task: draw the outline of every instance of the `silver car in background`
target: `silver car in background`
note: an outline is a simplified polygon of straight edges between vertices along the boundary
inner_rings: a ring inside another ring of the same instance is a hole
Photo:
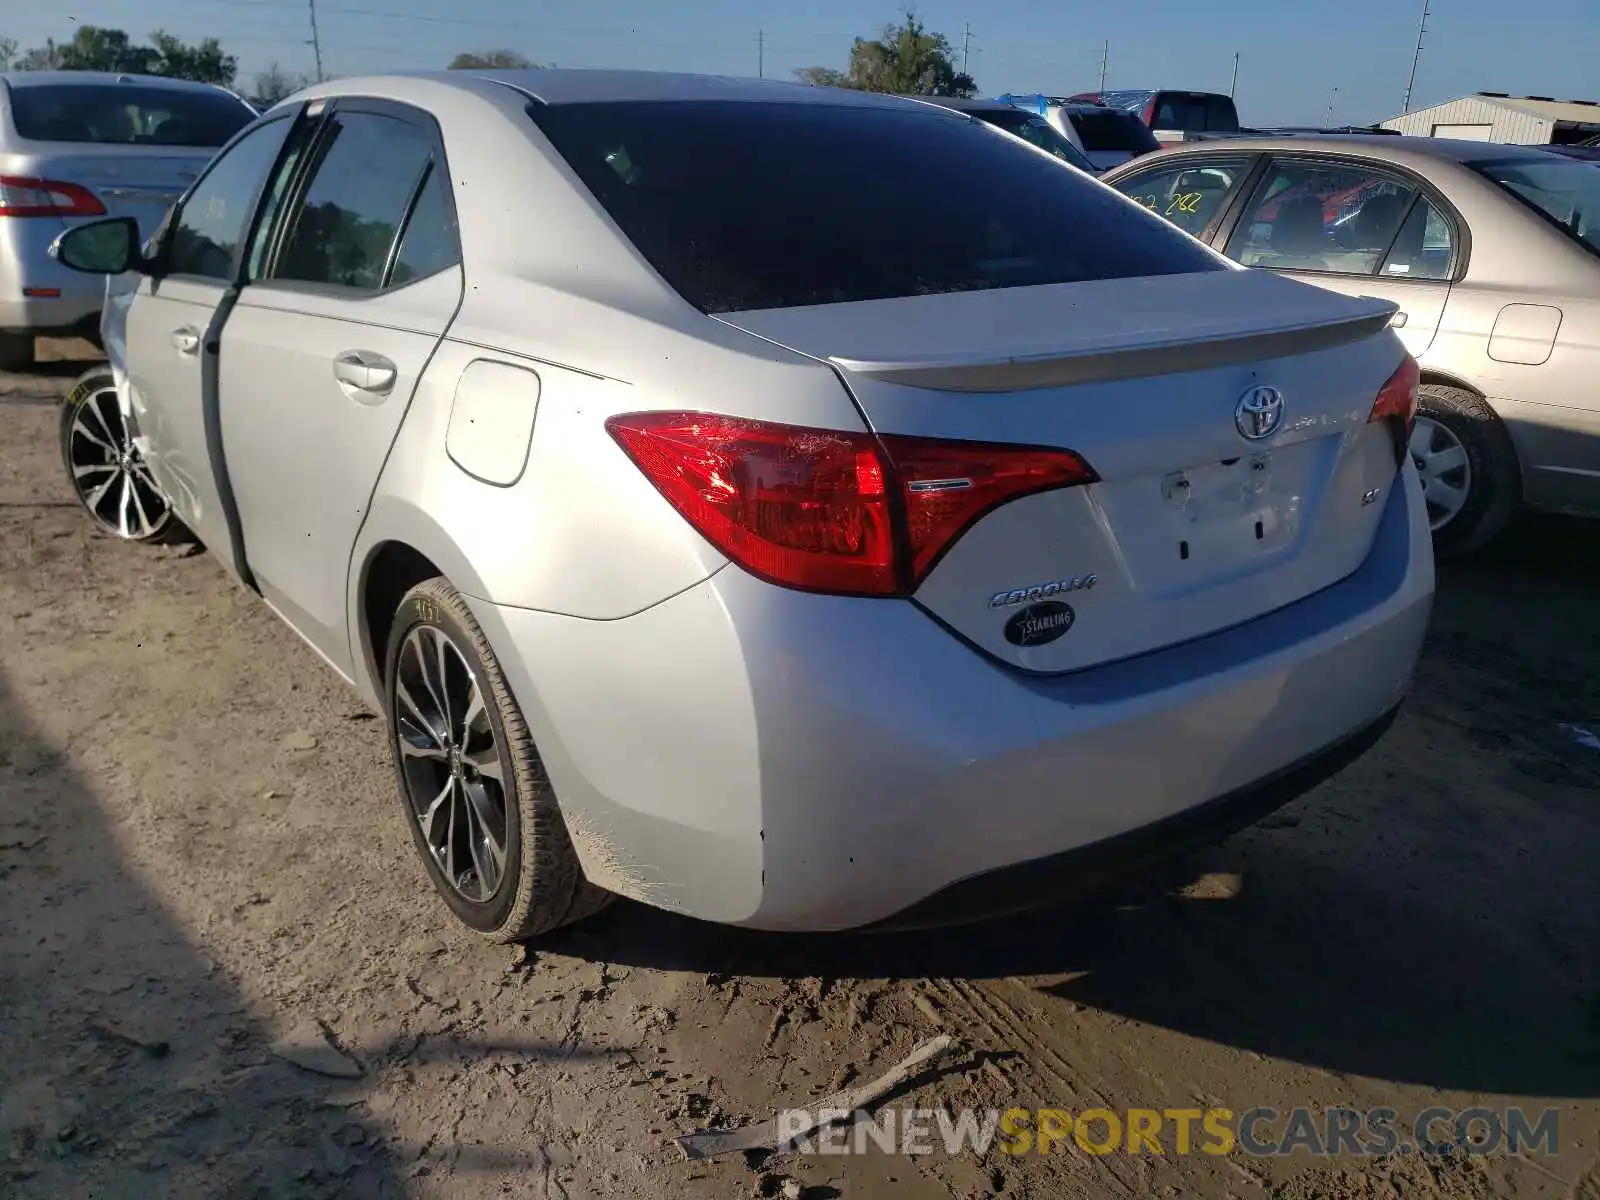
[[[402,811],[433,884],[463,922],[493,939],[517,939],[591,912],[609,892],[709,920],[783,931],[934,922],[1025,907],[1057,886],[1256,819],[1347,763],[1382,733],[1406,689],[1427,623],[1435,580],[1421,491],[1404,451],[1415,399],[1416,367],[1388,327],[1392,308],[1238,268],[1078,171],[962,115],[916,101],[775,82],[607,71],[455,72],[328,82],[279,105],[219,154],[143,257],[127,222],[101,221],[63,235],[61,261],[119,275],[105,331],[113,369],[87,375],[62,409],[62,457],[85,508],[109,532],[140,541],[191,532],[387,718]]]
[[[219,87],[166,78],[73,71],[0,73],[0,369],[17,369],[33,361],[33,338],[40,335],[85,335],[97,338],[104,289],[100,281],[66,270],[48,256],[49,246],[65,228],[106,215],[132,217],[144,235],[154,231],[169,206],[198,175],[216,149],[257,116],[241,98]]]
[[[1600,516],[1600,171],[1539,148],[1392,136],[1238,139],[1170,150],[1106,175],[1107,183],[1238,261],[1352,296],[1377,296],[1397,304],[1395,330],[1422,367],[1421,409],[1410,449],[1426,495],[1436,543],[1442,553],[1477,550],[1503,530],[1518,505]]]

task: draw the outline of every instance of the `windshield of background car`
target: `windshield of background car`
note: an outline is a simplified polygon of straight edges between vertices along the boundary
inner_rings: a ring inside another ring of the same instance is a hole
[[[1082,170],[1095,174],[1096,168],[1078,149],[1045,120],[1019,109],[1004,111],[985,111],[973,114],[981,120],[1013,134]]]
[[[12,114],[18,136],[27,140],[57,142],[218,148],[256,117],[241,101],[220,91],[178,89],[135,85],[38,84],[10,89]]]
[[[951,113],[850,104],[677,101],[592,103],[529,108],[534,120],[641,253],[677,292],[705,312],[726,312],[1227,269],[1190,240],[1079,173]]]
[[[1159,150],[1162,146],[1147,126],[1136,117],[1128,113],[1107,108],[1101,111],[1074,111],[1068,115],[1086,150],[1093,152],[1125,152],[1136,155]]]
[[[1592,252],[1600,254],[1600,170],[1584,162],[1552,157],[1548,162],[1517,159],[1478,161],[1468,165],[1543,215]]]

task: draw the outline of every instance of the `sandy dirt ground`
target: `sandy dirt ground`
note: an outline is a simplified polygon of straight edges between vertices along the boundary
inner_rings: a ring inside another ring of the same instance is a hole
[[[1366,758],[1257,828],[1089,903],[990,926],[918,935],[794,938],[712,928],[628,904],[529,948],[489,948],[454,926],[414,858],[390,777],[384,729],[298,639],[203,554],[125,546],[95,533],[76,509],[57,456],[57,401],[82,363],[52,362],[0,385],[0,1197],[730,1197],[1117,1197],[1600,1197],[1600,747],[1600,629],[1600,526],[1531,517],[1487,560],[1444,570],[1431,638],[1400,722]],[[1406,1119],[1429,1106],[1558,1109],[1560,1148],[1555,1156],[1341,1159],[1129,1154],[921,1155],[683,1161],[671,1139],[708,1124],[759,1120],[883,1069],[938,1031],[971,1048],[890,1107],[1394,1107]],[[309,1072],[276,1052],[310,1046],[347,1079]]]

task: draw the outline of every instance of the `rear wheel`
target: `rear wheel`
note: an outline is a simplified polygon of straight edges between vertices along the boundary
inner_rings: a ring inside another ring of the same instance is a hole
[[[33,365],[35,360],[35,340],[31,334],[0,332],[0,370],[13,371],[22,370]]]
[[[518,941],[592,914],[612,897],[586,880],[533,741],[491,649],[466,604],[444,578],[435,578],[411,588],[399,605],[386,652],[386,696],[393,754],[407,823],[432,882],[460,921],[494,942]]]
[[[1418,413],[1409,445],[1410,456],[1421,481],[1436,550],[1442,556],[1463,555],[1484,547],[1504,529],[1515,511],[1520,491],[1520,474],[1515,448],[1503,424],[1483,399],[1463,389],[1431,384],[1420,387]]]
[[[191,536],[155,482],[124,421],[110,369],[96,369],[81,377],[62,406],[59,425],[59,441],[63,462],[77,498],[91,518],[103,530],[124,540],[155,544],[190,540]]]

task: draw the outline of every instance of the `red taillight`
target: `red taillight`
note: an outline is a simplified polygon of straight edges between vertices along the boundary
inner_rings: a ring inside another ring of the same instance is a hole
[[[1393,437],[1397,465],[1404,461],[1417,409],[1420,367],[1412,355],[1406,354],[1401,364],[1380,390],[1369,416],[1369,423],[1384,421],[1388,423]]]
[[[1152,97],[1146,104],[1142,110],[1141,115],[1142,122],[1148,127],[1153,127],[1157,108],[1156,97]]]
[[[99,199],[85,187],[74,183],[23,176],[0,176],[0,217],[34,217],[38,216],[81,217],[105,215],[106,209]]]
[[[607,420],[607,429],[660,492],[709,542],[753,574],[778,584],[811,591],[878,596],[905,595],[914,589],[948,547],[986,511],[1029,493],[1094,481],[1096,476],[1081,458],[1069,451],[821,430],[703,413],[663,412],[622,415]]]

